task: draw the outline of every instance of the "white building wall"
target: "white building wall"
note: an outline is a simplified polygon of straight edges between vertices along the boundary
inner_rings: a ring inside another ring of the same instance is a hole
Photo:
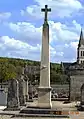
[[[84,63],[84,52],[83,54],[84,50],[84,45],[82,45],[79,49],[79,60],[78,58],[79,64]],[[81,53],[82,50],[82,55]]]

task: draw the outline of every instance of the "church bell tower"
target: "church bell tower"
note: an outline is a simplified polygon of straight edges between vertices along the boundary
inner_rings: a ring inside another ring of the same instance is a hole
[[[82,28],[81,30],[80,37],[78,46],[77,51],[77,63],[80,64],[84,64],[84,40]]]

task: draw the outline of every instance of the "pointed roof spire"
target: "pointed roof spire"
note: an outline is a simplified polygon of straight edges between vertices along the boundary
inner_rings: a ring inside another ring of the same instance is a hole
[[[84,45],[84,41],[82,28],[81,29],[81,30],[79,42],[79,47],[82,45]]]
[[[80,37],[83,38],[83,32],[81,27],[81,32]]]

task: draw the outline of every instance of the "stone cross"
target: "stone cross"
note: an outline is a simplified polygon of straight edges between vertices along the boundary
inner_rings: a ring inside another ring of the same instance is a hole
[[[42,9],[42,11],[45,11],[45,20],[43,25],[42,36],[42,42],[41,57],[41,64],[40,68],[41,66],[40,75],[40,84],[38,88],[37,87],[38,93],[38,107],[43,108],[50,108],[52,107],[51,98],[51,94],[50,79],[50,60],[49,45],[49,26],[47,20],[47,12],[50,11],[51,11],[51,9],[47,9],[47,5],[45,5],[45,9]]]
[[[41,11],[46,13],[45,14],[44,22],[47,23],[47,13],[51,11],[51,8],[48,8],[48,5],[45,5],[45,9],[43,8],[42,7]]]

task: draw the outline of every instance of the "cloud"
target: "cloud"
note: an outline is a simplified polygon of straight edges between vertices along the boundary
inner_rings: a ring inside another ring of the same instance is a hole
[[[0,43],[1,53],[3,53],[4,55],[4,51],[6,56],[8,56],[13,57],[11,56],[15,57],[13,56],[20,58],[32,59],[32,55],[33,56],[35,57],[38,51],[39,53],[40,51],[40,46],[38,44],[34,47],[30,45],[27,43],[23,42],[19,40],[17,40],[13,38],[11,38],[7,36],[4,36],[0,37]],[[38,58],[35,60],[40,60]]]
[[[83,9],[83,7],[80,1],[76,0],[34,0],[36,3],[36,5],[32,5],[28,6],[25,10],[21,10],[21,14],[22,16],[25,15],[29,15],[37,19],[41,19],[43,16],[41,12],[41,7],[42,9],[45,5],[46,3],[52,10],[52,11],[50,15],[50,17],[54,18],[58,17],[62,18],[66,17],[70,17],[74,14],[78,14],[76,13]]]
[[[8,19],[11,15],[11,13],[9,12],[3,12],[1,13],[0,14],[0,22]]]
[[[40,57],[41,51],[41,47],[38,43],[35,47],[33,46],[28,44],[28,43],[20,41],[21,40],[17,40],[13,38],[11,38],[7,36],[4,36],[0,37],[0,47],[1,51],[0,49],[1,52],[0,53],[5,55],[6,56],[10,57],[21,58],[35,60],[40,60],[41,56]],[[50,53],[52,57],[55,52],[55,49],[51,47],[50,48],[51,53],[50,51]]]
[[[75,21],[77,20],[73,20],[71,26],[69,26],[60,22],[49,21],[50,31],[50,45],[51,61],[53,62],[66,61],[70,61],[74,59],[76,59],[77,46],[79,38],[81,27],[81,25],[80,24]],[[39,59],[40,55],[40,50],[39,50],[41,46],[42,34],[42,26],[38,27],[34,27],[36,26],[32,24],[27,22],[22,22],[12,23],[13,22],[6,24],[14,33],[14,35],[15,33],[17,37],[18,35],[18,40],[14,46],[18,46],[16,45],[19,44],[18,49],[21,46],[20,50],[21,49],[24,49],[24,47],[27,47],[26,51],[30,51],[30,46],[32,47],[32,51],[36,51],[34,53],[35,55],[33,55],[33,54],[28,55],[27,53],[26,55],[24,50],[25,57],[27,54],[28,56],[33,57],[34,60],[35,59]],[[27,43],[23,45],[21,45],[19,45],[22,43]],[[12,42],[11,45],[13,48]],[[35,54],[36,55],[38,56],[36,57]],[[21,43],[18,42],[20,41]],[[18,53],[20,52],[19,50]],[[37,45],[38,43],[38,47]],[[21,54],[22,56],[22,53]]]
[[[72,48],[76,51],[77,51],[78,43],[79,42],[71,42],[70,44],[71,48]]]
[[[29,43],[33,45],[39,44],[41,39],[41,31],[42,27],[37,28],[33,25],[31,23],[23,22],[17,22],[16,24],[14,23],[9,23],[8,26],[9,28],[15,32],[16,32],[16,35],[17,33],[20,37],[20,41],[22,38],[22,42],[24,39],[24,41]]]
[[[61,41],[66,41],[70,42],[68,41],[78,40],[79,34],[76,32],[80,32],[81,26],[78,26],[78,24],[75,20],[75,26],[73,20],[72,23],[73,27],[70,27],[69,25],[69,27],[66,25],[59,22],[56,22],[56,23],[53,21],[49,21],[50,27],[50,37],[51,41],[57,42],[57,39],[60,43],[60,41],[63,42]]]
[[[25,16],[23,15],[28,16],[28,14],[35,18],[36,19],[40,19],[44,16],[41,14],[41,12],[40,8],[41,10],[40,6],[34,5],[32,5],[28,7],[27,6],[26,10],[21,10],[21,15],[23,16]]]
[[[68,27],[67,25],[60,22],[49,21],[49,25],[50,29],[49,31],[50,37],[50,43],[54,41],[55,42],[60,41],[58,40],[63,41],[69,41],[78,40],[79,34],[77,33],[80,33],[81,25],[79,24],[74,20],[73,19],[72,24],[71,28],[70,26]],[[19,40],[23,39],[21,40],[26,40],[24,41],[29,43],[31,40],[32,44],[34,41],[34,44],[37,43],[35,44],[39,43],[37,44],[41,43],[40,40],[41,42],[42,30],[42,26],[38,27],[35,27],[32,23],[24,22],[11,23],[13,22],[7,24],[7,26],[13,31],[20,36],[21,39]]]

